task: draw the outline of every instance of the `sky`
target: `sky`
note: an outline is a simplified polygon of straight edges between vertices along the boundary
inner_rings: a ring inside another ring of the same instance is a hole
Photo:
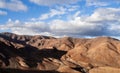
[[[106,36],[110,36],[120,38],[120,0],[0,0],[0,32],[9,32],[18,34],[23,35],[42,35],[60,37],[66,36],[75,37],[87,37]]]

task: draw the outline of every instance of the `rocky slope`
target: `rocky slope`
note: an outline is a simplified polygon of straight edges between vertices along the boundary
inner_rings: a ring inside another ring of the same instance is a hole
[[[0,68],[3,69],[13,69],[26,70],[49,71],[53,72],[54,71],[58,72],[71,73],[119,73],[120,71],[120,41],[116,39],[109,37],[99,37],[90,39],[78,38],[67,37],[61,38],[57,38],[45,36],[36,35],[36,36],[21,35],[17,35],[12,33],[0,33]]]

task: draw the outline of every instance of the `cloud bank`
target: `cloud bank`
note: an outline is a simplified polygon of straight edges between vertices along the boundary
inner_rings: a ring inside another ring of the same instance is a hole
[[[14,11],[26,11],[28,9],[26,5],[21,2],[23,1],[19,0],[11,0],[8,2],[5,0],[0,0],[0,8],[5,9],[11,10]]]
[[[107,36],[119,36],[120,34],[120,32],[117,30],[120,30],[120,15],[119,11],[120,13],[120,8],[100,8],[96,9],[91,15],[85,17],[81,16],[79,16],[80,12],[76,12],[73,16],[74,17],[72,17],[67,20],[55,19],[46,23],[47,22],[41,21],[35,21],[21,22],[18,20],[12,21],[10,18],[8,21],[5,25],[0,25],[0,29],[1,27],[3,31],[4,30],[8,29],[12,31],[13,33],[22,34],[34,34],[32,35],[37,34],[39,34],[55,36],[77,36],[75,37],[80,36],[102,36],[100,35]],[[53,14],[54,16],[54,13]]]
[[[82,9],[82,4],[81,6],[76,2],[80,2],[85,0],[83,0],[29,0],[29,1],[32,5],[33,3],[37,5],[38,6],[45,6],[49,7],[49,9],[47,13],[43,13],[39,16],[35,18],[34,17],[27,21],[13,20],[11,18],[4,24],[0,24],[0,25],[1,30],[9,30],[14,33],[20,34],[31,35],[36,35],[40,34],[40,35],[59,36],[70,36],[75,37],[88,36],[92,37],[97,36],[120,36],[120,8],[118,7],[111,7],[110,5],[113,3],[120,4],[120,1],[118,0],[110,1],[112,0],[86,0],[85,1],[85,5]],[[23,0],[9,0],[9,2],[8,2],[5,0],[0,0],[0,8],[5,9],[7,9],[13,11],[26,11],[28,10],[28,6],[25,5],[22,1]],[[84,14],[84,7],[89,8],[90,7],[92,7],[93,6],[94,8],[90,14],[89,11],[87,15],[87,13]],[[7,15],[7,12],[2,10],[0,10],[0,15]],[[81,10],[79,9],[81,8]],[[56,7],[53,7],[54,6]]]
[[[61,4],[65,5],[63,4],[73,4],[81,0],[31,0],[29,1],[38,5],[42,5],[49,6],[58,4],[62,5]]]

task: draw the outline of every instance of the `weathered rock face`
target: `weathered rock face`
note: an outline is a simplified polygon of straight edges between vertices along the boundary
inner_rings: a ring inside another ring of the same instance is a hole
[[[42,36],[36,35],[38,36],[19,35],[14,34],[10,33],[0,33],[0,67],[3,68],[9,68],[25,70],[42,70],[46,71],[48,70],[52,70],[60,72],[73,73],[111,73],[115,72],[119,73],[120,72],[119,67],[120,69],[120,41],[116,39],[108,37],[100,37],[89,39],[65,37],[63,38],[56,38],[52,37]]]

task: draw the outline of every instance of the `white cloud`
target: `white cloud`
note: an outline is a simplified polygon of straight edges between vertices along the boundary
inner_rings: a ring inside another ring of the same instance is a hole
[[[27,10],[27,6],[23,4],[21,0],[10,0],[9,2],[5,0],[0,0],[0,8],[7,9],[14,11],[26,11]]]
[[[90,36],[88,35],[92,36],[105,35],[119,35],[120,33],[118,30],[120,29],[120,16],[119,18],[120,14],[120,9],[118,8],[99,8],[95,10],[91,15],[84,18],[83,18],[80,16],[79,15],[80,12],[79,11],[74,14],[72,19],[67,21],[61,20],[56,20],[52,21],[51,26],[52,31],[56,33],[57,34],[62,34],[62,35],[64,34],[69,35],[73,34],[74,35],[83,35]],[[118,31],[117,32],[117,33],[114,32]]]
[[[5,11],[0,10],[0,15],[7,15],[7,12]]]
[[[120,17],[120,13],[118,12],[120,12],[120,8],[99,8],[97,9],[96,9],[94,13],[88,18],[87,17],[87,21],[94,22],[99,22],[103,21],[107,22],[110,21],[108,22],[114,21],[118,21],[120,19],[119,15]]]
[[[62,7],[57,7],[50,9],[51,10],[47,13],[43,13],[45,14],[40,15],[40,17],[36,18],[31,18],[30,20],[34,21],[45,20],[49,19],[55,16],[60,17],[62,15],[66,14],[67,10],[68,11],[66,7],[64,7],[60,6]]]
[[[78,17],[77,17],[73,20],[66,21],[60,20],[56,20],[52,21],[51,25],[51,29],[54,33],[60,35],[58,34],[64,35],[62,34],[71,35],[87,35],[85,36],[89,35],[93,36],[96,35],[100,35],[95,33],[101,32],[102,28],[100,24],[98,24],[88,23],[82,20],[82,18]]]
[[[73,11],[78,10],[80,6],[76,5],[67,5],[68,12],[69,11]]]
[[[49,14],[43,14],[38,18],[41,20],[45,20],[49,18],[50,17]]]
[[[89,6],[93,6],[91,5],[98,6],[107,6],[108,4],[106,1],[102,0],[93,0],[95,1],[91,0],[86,0],[86,4]]]
[[[67,4],[73,4],[81,0],[30,0],[30,2],[32,2],[36,4],[41,5],[49,6],[57,4],[64,4],[62,5]]]
[[[86,0],[87,7],[88,6],[107,6],[112,4],[115,3],[119,4],[120,2],[120,0],[93,0],[95,1],[91,0]]]
[[[6,24],[7,25],[0,25],[0,28],[5,29],[9,29],[13,32],[20,34],[41,34],[46,35],[61,36],[65,36],[63,35],[70,36],[100,36],[104,35],[115,36],[115,35],[119,36],[120,34],[120,32],[117,30],[120,30],[120,15],[119,11],[120,13],[120,8],[99,8],[95,10],[92,14],[88,16],[83,18],[84,17],[80,16],[80,11],[78,11],[75,13],[74,13],[73,17],[70,18],[72,19],[65,20],[59,19],[55,19],[49,22],[45,22],[38,20],[40,21],[35,21],[21,22],[18,20],[12,21],[10,18],[8,21]],[[117,32],[117,33],[114,32],[118,31]]]
[[[45,20],[49,19],[53,17],[57,16],[57,18],[59,18],[63,15],[66,15],[72,12],[74,12],[78,10],[79,6],[75,5],[74,6],[72,5],[68,5],[66,6],[59,6],[61,7],[57,6],[55,7],[50,9],[48,13],[45,13],[39,16],[41,17],[37,18],[33,18],[31,19],[32,21]]]
[[[14,20],[8,19],[8,22],[6,24],[2,25],[0,25],[0,28],[3,30],[10,30],[14,33],[20,34],[31,35],[43,34],[47,33],[48,36],[49,31],[48,33],[49,29],[49,25],[48,25],[43,22],[37,21],[39,22],[30,22],[32,21],[28,22],[21,22],[18,20],[12,21]]]
[[[65,9],[67,8],[62,7],[58,7],[55,9],[50,9],[50,12],[45,14],[42,14],[39,18],[40,20],[44,20],[55,16],[59,16],[65,14],[67,10]]]

